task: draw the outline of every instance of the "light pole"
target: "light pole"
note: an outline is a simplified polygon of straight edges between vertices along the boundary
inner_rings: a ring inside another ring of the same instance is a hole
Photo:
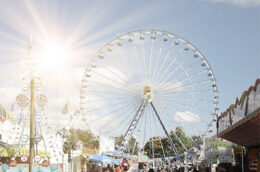
[[[24,81],[25,79],[25,87],[22,89],[25,91],[29,91],[30,89],[30,100],[29,99],[27,96],[27,95],[22,94],[18,95],[16,99],[17,103],[20,107],[27,107],[30,101],[30,124],[29,147],[29,172],[32,172],[32,167],[34,155],[35,152],[34,151],[35,133],[35,102],[36,100],[36,104],[41,108],[42,108],[46,105],[47,101],[47,97],[42,94],[35,96],[35,91],[38,90],[38,91],[41,90],[42,84],[41,86],[40,78],[38,77],[30,76],[28,82],[28,78],[23,78]],[[22,133],[23,135],[23,130]],[[27,80],[27,84],[26,82]]]
[[[30,133],[29,156],[29,172],[33,172],[32,170],[34,155],[35,154],[34,150],[35,134],[34,130],[35,124],[35,111],[34,113],[35,107],[35,90],[41,90],[42,84],[41,86],[40,78],[38,77],[33,76],[34,73],[33,68],[36,65],[32,63],[32,64],[29,63],[28,67],[32,67],[32,70],[29,77],[29,84],[26,84],[26,86],[24,89],[24,91],[29,91],[29,87],[30,89]],[[36,97],[38,106],[42,108],[46,105],[47,101],[47,97],[46,97],[43,95],[39,95],[37,96]],[[32,48],[32,39],[31,37],[29,43],[28,41],[27,49],[29,53],[31,52]],[[25,81],[25,78],[24,79]]]
[[[34,86],[35,82],[33,77],[32,76],[30,83],[30,98],[31,96],[30,103],[30,139],[29,156],[29,172],[32,172],[32,166],[34,150]]]
[[[29,142],[30,140],[29,147],[29,172],[33,172],[32,169],[33,162],[34,156],[34,152],[35,132],[35,97],[37,105],[42,108],[46,105],[47,101],[47,97],[41,94],[35,96],[35,91],[38,90],[38,91],[41,90],[41,85],[40,78],[31,76],[29,80],[29,82],[25,83],[26,85],[23,90],[25,91],[29,91],[30,88],[30,131]],[[22,95],[18,95],[16,99],[19,106],[24,107],[28,105],[28,102],[27,104],[29,98],[25,95],[21,94]],[[26,78],[22,78],[25,80],[26,80]]]

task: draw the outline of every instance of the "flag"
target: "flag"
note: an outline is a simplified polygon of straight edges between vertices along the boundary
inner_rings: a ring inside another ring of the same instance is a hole
[[[32,48],[32,37],[31,35],[30,40],[27,44],[27,48],[28,52],[30,52]]]
[[[64,108],[62,110],[62,114],[66,115],[68,112],[68,104],[67,102],[64,106]]]
[[[71,116],[70,114],[70,122],[72,122],[73,118],[72,114]]]
[[[0,105],[0,122],[4,122],[4,121],[6,118],[6,112],[4,108],[3,109],[2,105]]]

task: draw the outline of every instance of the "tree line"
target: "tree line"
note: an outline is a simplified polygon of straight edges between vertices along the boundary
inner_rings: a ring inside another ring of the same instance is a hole
[[[173,156],[174,154],[169,141],[167,137],[158,136],[150,138],[145,144],[144,147],[141,148],[136,138],[132,137],[130,138],[125,151],[127,153],[137,155],[139,151],[144,151],[147,156],[156,158]],[[64,128],[58,132],[65,140],[63,150],[66,153],[70,152],[70,150],[76,150],[79,140],[84,148],[93,149],[99,149],[99,139],[91,132],[86,130],[76,129],[71,129],[67,132]],[[175,130],[170,132],[170,136],[174,143],[179,153],[179,154],[183,154],[187,150],[192,153],[194,153],[192,149],[194,145],[196,140],[200,140],[200,136],[188,136],[185,132],[182,127],[178,126]],[[123,139],[123,135],[115,138],[115,149],[118,150]]]

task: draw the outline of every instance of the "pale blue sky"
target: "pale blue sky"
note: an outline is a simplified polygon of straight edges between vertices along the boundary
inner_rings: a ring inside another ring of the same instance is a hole
[[[243,91],[253,84],[260,75],[260,0],[172,0],[150,1],[141,0],[131,1],[122,0],[86,1],[59,0],[37,1],[16,1],[0,0],[0,87],[1,94],[7,95],[5,88],[14,87],[20,90],[21,81],[16,77],[22,73],[21,61],[25,58],[24,48],[31,34],[37,45],[42,39],[42,34],[52,32],[50,37],[59,35],[61,39],[65,39],[76,51],[80,53],[76,58],[71,66],[75,69],[85,68],[93,54],[108,41],[120,34],[135,30],[152,28],[171,32],[181,36],[188,40],[200,50],[208,60],[214,71],[217,81],[218,88],[220,92],[220,112],[224,111],[230,104],[235,102],[235,98],[241,95]],[[61,98],[60,102],[65,102],[69,96],[78,96],[80,85],[80,81],[71,87],[71,93]],[[0,99],[0,103],[5,105],[5,97]],[[5,106],[11,106],[7,102]],[[65,75],[74,78],[76,77]],[[75,82],[71,80],[68,82]]]

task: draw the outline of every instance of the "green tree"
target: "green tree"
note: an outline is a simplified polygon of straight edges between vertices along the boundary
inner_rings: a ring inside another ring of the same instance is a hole
[[[139,149],[138,144],[138,143],[134,137],[131,137],[129,140],[127,145],[126,146],[126,151],[125,151],[126,153],[137,154]],[[120,136],[115,138],[115,148],[117,151],[120,147],[120,145],[123,140],[124,136],[122,135]]]
[[[138,143],[134,137],[131,137],[129,140],[128,144],[130,153],[136,155],[138,154],[138,149],[139,151],[138,144]]]
[[[199,139],[199,137],[197,136],[188,137],[184,131],[182,127],[178,126],[177,128],[176,126],[175,132],[173,131],[170,132],[170,136],[173,141],[175,146],[177,149],[179,154],[183,154],[185,151],[184,145],[188,151],[189,150],[193,147],[194,143],[194,139]],[[167,137],[160,138],[156,137],[153,137],[153,141],[154,155],[156,158],[159,157],[163,157],[163,150],[164,150],[165,156],[172,156],[175,154]],[[152,139],[150,139],[145,145],[145,150],[148,154],[148,156],[152,157],[152,143],[151,145]],[[178,138],[176,136],[177,134]],[[179,140],[180,138],[181,142]],[[160,142],[161,139],[161,144]]]
[[[175,130],[175,135],[173,131],[170,132],[170,135],[176,146],[179,153],[179,154],[183,154],[185,151],[184,145],[188,151],[194,144],[194,142],[191,137],[186,136],[186,135],[182,127],[178,126]],[[179,138],[181,141],[181,142],[177,139]],[[177,134],[178,138],[176,136]],[[182,145],[181,143],[182,141]]]
[[[90,131],[78,129],[71,129],[68,131],[64,128],[57,132],[59,133],[56,133],[60,135],[65,139],[63,151],[66,153],[70,152],[72,150],[76,150],[78,141],[80,141],[83,145],[83,147],[91,149],[98,149],[99,145],[99,141]]]
[[[163,144],[162,141],[162,140],[166,138],[156,137],[152,137],[154,138],[150,138],[148,142],[146,143],[144,147],[145,151],[149,157],[153,157],[153,154],[155,158],[163,157],[164,156],[163,153],[164,149],[162,149]]]

